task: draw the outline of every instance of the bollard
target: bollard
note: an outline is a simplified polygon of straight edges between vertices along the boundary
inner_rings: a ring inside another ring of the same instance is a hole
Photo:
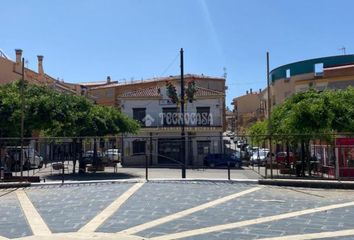
[[[145,178],[147,182],[148,180],[148,157],[146,154],[145,161]]]
[[[4,180],[4,167],[0,167],[0,179],[3,180]]]
[[[230,169],[230,163],[228,160],[227,164],[228,168],[228,180],[231,180]]]
[[[62,186],[64,183],[64,178],[65,170],[64,165],[64,161],[62,161]]]

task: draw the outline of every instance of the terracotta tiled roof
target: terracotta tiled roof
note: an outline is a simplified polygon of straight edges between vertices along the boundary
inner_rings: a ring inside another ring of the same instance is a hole
[[[122,94],[121,97],[159,97],[161,96],[159,92],[158,91],[158,87],[152,87],[144,89],[139,89],[131,92],[127,92]]]
[[[199,87],[197,85],[196,97],[207,96],[220,96],[224,95],[223,93],[218,91],[205,88]]]
[[[91,87],[92,90],[99,89],[115,87],[125,85],[137,85],[141,83],[154,82],[160,82],[171,81],[180,80],[180,75],[175,75],[177,76],[162,77],[149,79],[128,81],[123,81],[109,85],[104,85],[95,87]],[[184,77],[186,79],[192,78],[197,79],[208,79],[225,81],[225,78],[217,77],[212,77],[203,75],[191,74],[185,74]]]
[[[159,88],[156,86],[154,87],[152,87],[144,89],[140,89],[133,91],[124,93],[119,97],[160,97],[161,95],[158,91]],[[196,97],[211,96],[222,96],[225,95],[221,92],[213,90],[200,87],[196,86],[197,90],[195,95]]]

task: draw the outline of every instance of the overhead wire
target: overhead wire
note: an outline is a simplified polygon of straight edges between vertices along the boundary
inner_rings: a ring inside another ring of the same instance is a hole
[[[171,67],[176,61],[179,55],[179,53],[178,53],[171,62],[164,70],[160,75],[160,77],[164,77],[163,76]]]

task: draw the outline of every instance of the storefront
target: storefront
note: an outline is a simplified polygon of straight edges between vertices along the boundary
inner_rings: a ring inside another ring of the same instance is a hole
[[[340,178],[354,178],[354,138],[337,138],[336,141],[336,150],[337,168],[336,175]]]

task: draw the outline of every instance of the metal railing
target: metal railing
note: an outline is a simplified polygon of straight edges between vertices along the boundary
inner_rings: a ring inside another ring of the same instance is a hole
[[[230,179],[240,173],[238,166],[242,165],[242,169],[256,173],[265,178],[299,178],[338,179],[345,180],[354,178],[354,134],[306,135],[290,135],[272,136],[272,145],[269,146],[268,135],[245,135],[241,136],[220,134],[216,136],[203,136],[199,134],[187,134],[183,142],[179,133],[175,135],[155,134],[128,136],[121,135],[105,137],[53,138],[24,138],[23,161],[19,160],[20,138],[0,138],[0,173],[1,181],[19,180],[23,181],[58,180],[62,181],[72,179],[77,180],[94,178],[93,174],[100,175],[104,178],[130,178],[134,177],[149,179],[151,173],[155,177],[180,177],[179,169],[183,167],[188,168],[187,177],[194,176],[212,177]],[[185,164],[181,161],[183,153],[186,160]],[[21,168],[22,163],[23,174],[20,173]],[[185,147],[181,148],[184,142]]]

